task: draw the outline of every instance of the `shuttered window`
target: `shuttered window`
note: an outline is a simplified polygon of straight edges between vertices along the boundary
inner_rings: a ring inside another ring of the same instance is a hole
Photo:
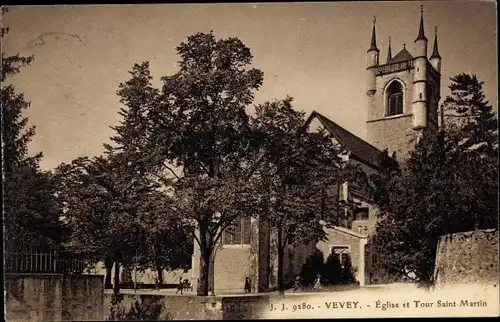
[[[387,116],[403,114],[403,89],[401,85],[398,81],[393,81],[389,86],[387,90]]]

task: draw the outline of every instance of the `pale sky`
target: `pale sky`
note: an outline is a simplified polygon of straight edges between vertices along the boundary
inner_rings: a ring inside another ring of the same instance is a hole
[[[135,63],[149,60],[155,84],[160,85],[159,78],[176,73],[176,47],[191,34],[213,30],[217,38],[238,37],[250,48],[254,58],[253,66],[264,71],[264,82],[256,97],[256,104],[290,95],[295,98],[295,107],[309,113],[315,109],[360,137],[365,138],[366,104],[366,52],[369,47],[373,16],[377,16],[377,44],[380,50],[380,62],[385,63],[388,39],[391,35],[393,56],[399,52],[405,43],[412,54],[420,17],[420,5],[424,3],[424,21],[430,56],[434,39],[434,26],[438,25],[439,50],[442,57],[442,100],[448,95],[449,77],[462,72],[476,74],[484,83],[485,94],[496,110],[498,91],[496,4],[491,1],[398,1],[391,2],[236,4],[139,5],[12,7],[3,22],[12,29],[1,45],[8,54],[34,55],[36,60],[13,79],[18,92],[24,92],[26,99],[32,102],[27,115],[37,128],[37,134],[30,146],[32,152],[44,151],[42,167],[48,169],[81,156],[102,154],[102,145],[113,134],[110,128],[119,121],[118,111],[121,106],[117,94],[118,84],[129,79],[128,72]]]

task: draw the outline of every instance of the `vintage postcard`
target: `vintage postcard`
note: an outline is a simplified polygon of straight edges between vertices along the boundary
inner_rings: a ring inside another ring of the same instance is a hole
[[[13,6],[2,7],[1,26],[2,70],[1,77],[5,320],[9,321],[166,320],[428,317],[499,317],[498,148],[497,7],[494,1],[403,1],[359,2],[323,2]]]

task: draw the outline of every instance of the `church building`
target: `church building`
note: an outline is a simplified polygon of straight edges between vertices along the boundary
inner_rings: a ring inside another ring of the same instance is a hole
[[[368,176],[379,171],[379,161],[383,150],[387,149],[391,156],[394,152],[398,160],[404,159],[413,148],[417,141],[436,134],[438,129],[438,107],[440,98],[441,58],[438,51],[437,32],[436,28],[432,54],[428,57],[428,40],[425,36],[423,10],[421,10],[420,23],[412,54],[405,45],[397,54],[393,56],[390,39],[385,62],[380,62],[380,51],[377,46],[376,35],[376,22],[374,18],[370,44],[367,54],[366,77],[366,111],[367,115],[366,130],[366,139],[360,138],[314,110],[307,120],[308,131],[316,131],[322,128],[330,132],[335,141],[344,147],[348,152],[345,161],[360,165]],[[243,293],[245,277],[249,277],[252,283],[252,292],[265,292],[276,284],[277,267],[276,250],[273,240],[274,235],[262,220],[246,218],[236,223],[231,234],[223,232],[219,247],[217,248],[212,267],[210,287],[216,293]],[[355,183],[346,182],[340,186],[336,198],[355,202],[358,206],[356,210],[349,214],[350,218],[341,226],[326,229],[328,240],[288,249],[285,255],[285,283],[291,282],[299,273],[306,259],[314,248],[321,250],[326,258],[332,253],[338,255],[342,263],[348,256],[356,271],[356,278],[361,286],[383,280],[372,268],[377,260],[377,255],[370,246],[369,241],[375,230],[377,218],[377,206],[357,188]],[[195,290],[199,274],[200,250],[195,242],[191,272]]]

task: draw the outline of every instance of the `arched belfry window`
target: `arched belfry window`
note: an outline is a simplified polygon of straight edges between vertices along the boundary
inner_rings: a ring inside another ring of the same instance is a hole
[[[387,116],[403,114],[403,89],[402,84],[398,81],[393,81],[389,86],[386,91],[387,99]]]

